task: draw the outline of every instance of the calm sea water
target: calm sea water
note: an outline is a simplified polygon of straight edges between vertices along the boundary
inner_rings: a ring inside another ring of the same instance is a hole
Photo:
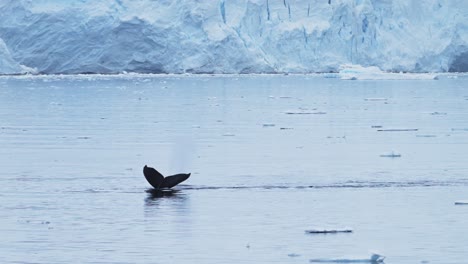
[[[433,81],[345,81],[317,76],[94,76],[0,77],[0,263],[309,263],[310,259],[367,259],[374,250],[387,257],[384,263],[468,263],[468,206],[455,206],[455,200],[468,200],[468,76],[445,76]],[[192,176],[169,195],[155,198],[145,191],[151,186],[143,178],[142,169],[146,163],[165,174],[192,172]],[[351,227],[354,233],[321,235],[304,234],[306,229]]]

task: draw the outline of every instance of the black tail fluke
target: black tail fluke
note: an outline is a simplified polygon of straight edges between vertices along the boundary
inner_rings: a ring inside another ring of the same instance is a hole
[[[154,168],[148,167],[145,165],[143,169],[143,172],[146,179],[155,189],[167,188],[171,188],[186,180],[190,177],[191,173],[185,174],[178,174],[166,177],[165,177],[160,173],[156,170]]]

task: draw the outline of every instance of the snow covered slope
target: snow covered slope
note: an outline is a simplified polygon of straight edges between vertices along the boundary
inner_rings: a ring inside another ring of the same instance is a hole
[[[336,71],[340,65],[348,63],[379,67],[383,70],[420,72],[468,71],[468,0],[425,0],[417,1],[395,0],[160,0],[103,0],[99,1],[83,0],[0,0],[0,38],[6,43],[4,48],[0,40],[0,73],[19,72],[19,64],[34,68],[43,73],[116,73],[121,72],[220,73],[305,72],[321,72]]]

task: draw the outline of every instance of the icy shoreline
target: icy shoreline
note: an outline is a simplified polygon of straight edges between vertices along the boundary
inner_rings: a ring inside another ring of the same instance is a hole
[[[132,73],[108,74],[92,73],[94,74],[0,74],[0,79],[86,79],[91,80],[96,79],[105,79],[109,78],[114,79],[143,78],[176,78],[215,77],[230,78],[234,77],[238,78],[261,77],[269,76],[274,77],[296,77],[301,76],[315,78],[323,78],[347,81],[352,79],[341,78],[340,73],[294,73],[290,74],[278,73],[261,73],[239,74],[191,74],[161,73]],[[468,77],[468,73],[430,73],[435,75],[435,78],[427,78],[427,73],[399,73],[400,78],[389,78],[384,75],[376,76],[373,78],[356,78],[351,80],[358,81],[406,81],[437,80],[440,78],[446,78],[450,79],[457,78],[464,78]],[[387,73],[391,75],[396,73]],[[407,75],[410,78],[406,78]]]

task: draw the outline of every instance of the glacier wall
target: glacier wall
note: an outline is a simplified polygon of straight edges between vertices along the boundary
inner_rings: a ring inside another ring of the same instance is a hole
[[[264,73],[282,72],[299,73],[336,71],[341,64],[348,63],[379,67],[383,70],[421,72],[468,71],[468,0],[423,0],[417,1],[395,0],[189,0],[99,0],[0,0],[0,74],[22,73],[27,67],[35,69],[40,73],[118,73],[122,72],[165,73]]]

